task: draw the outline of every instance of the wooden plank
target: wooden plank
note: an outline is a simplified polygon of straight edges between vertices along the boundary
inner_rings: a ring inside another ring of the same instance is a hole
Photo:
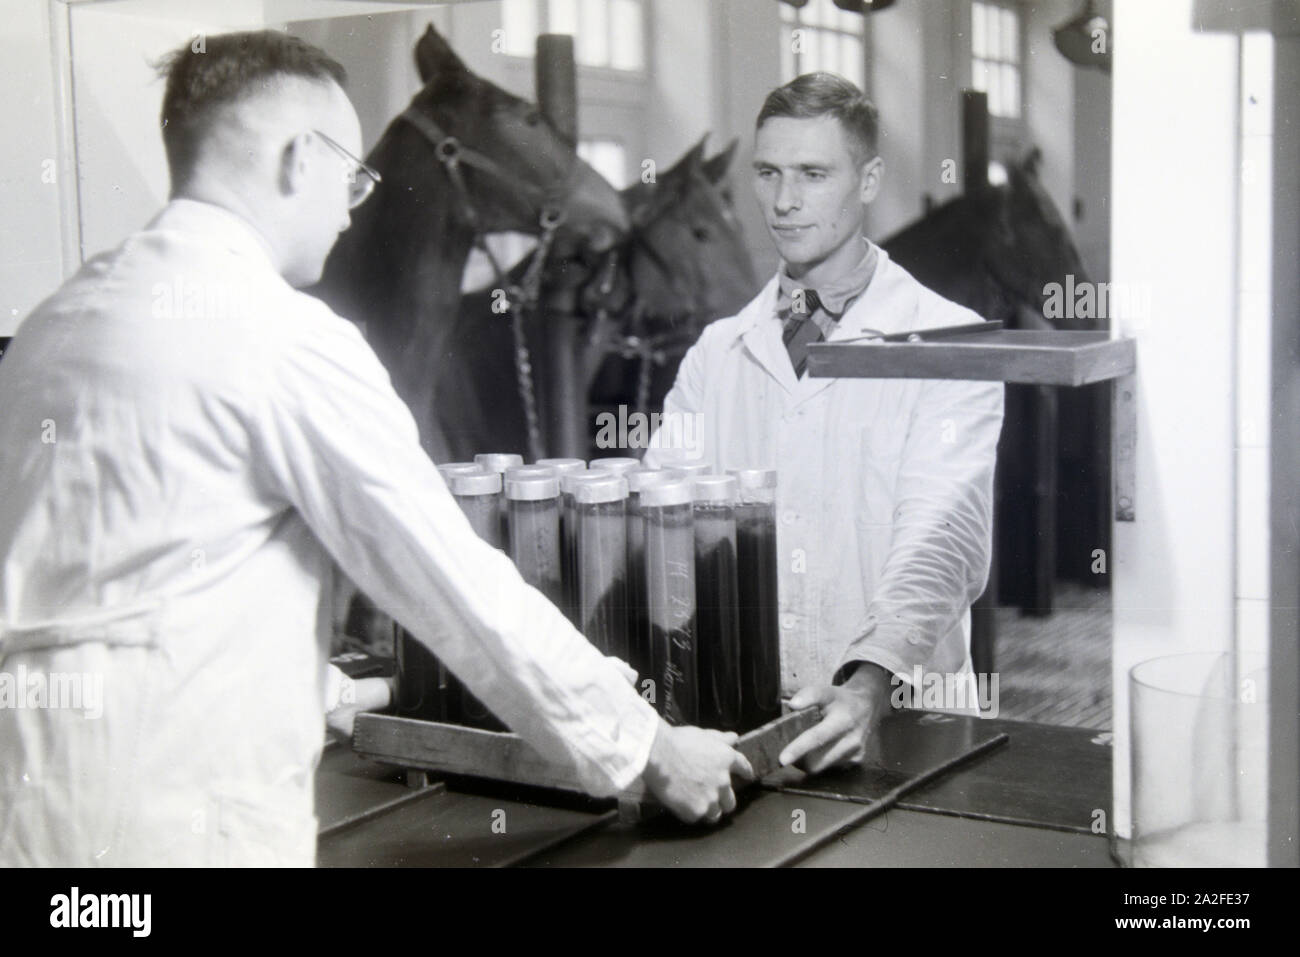
[[[573,768],[547,759],[516,734],[493,732],[459,726],[377,714],[359,714],[354,727],[353,748],[359,755],[388,764],[531,786],[551,788],[574,793],[584,793]],[[627,791],[629,796],[644,796],[644,787],[639,782]]]
[[[822,343],[809,345],[808,374],[817,377],[867,378],[922,378],[1012,382],[1029,384],[1079,386],[1133,373],[1137,365],[1134,339],[1111,339],[1107,332],[1018,330],[1000,330],[992,332],[953,336],[931,342],[898,342]]]
[[[793,768],[764,782],[769,786],[796,788],[834,799],[864,802],[874,800],[913,774],[945,756],[961,753],[979,742],[1005,732],[1009,738],[1007,745],[953,774],[913,791],[898,803],[903,808],[1091,834],[1109,828],[1111,801],[1111,733],[1022,722],[903,710],[894,713],[881,724],[881,766],[831,772],[807,780]]]
[[[527,786],[548,788],[580,794],[585,792],[572,767],[545,758],[518,735],[377,714],[359,714],[354,728],[353,749],[357,754],[386,764]],[[820,719],[814,708],[781,717],[741,737],[736,746],[761,776],[778,767],[778,757],[783,747]],[[663,810],[639,779],[619,797],[620,816],[627,821],[647,820]]]

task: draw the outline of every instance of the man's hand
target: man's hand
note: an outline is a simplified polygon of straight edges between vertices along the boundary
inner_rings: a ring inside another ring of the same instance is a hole
[[[730,779],[733,774],[752,781],[754,774],[748,760],[731,746],[739,739],[735,733],[688,727],[671,727],[661,719],[643,776],[644,783],[666,808],[681,820],[691,823],[702,821],[713,824],[736,808],[736,799]]]
[[[326,713],[327,730],[333,736],[347,742],[351,740],[356,715],[361,712],[381,710],[389,706],[394,695],[395,679],[378,677],[354,679],[343,676],[340,671],[340,686],[338,695],[327,700],[335,706]]]
[[[866,760],[874,745],[875,732],[882,718],[888,713],[892,674],[882,667],[863,661],[843,685],[802,688],[790,701],[791,710],[798,710],[816,705],[822,709],[823,719],[790,743],[782,752],[779,759],[782,765],[797,763],[807,773],[817,773],[838,765],[859,764]]]

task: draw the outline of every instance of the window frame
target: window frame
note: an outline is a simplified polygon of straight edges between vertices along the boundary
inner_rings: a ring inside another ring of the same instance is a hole
[[[809,72],[812,67],[802,61],[808,54],[794,52],[791,45],[792,31],[798,29],[818,36],[819,40],[821,34],[833,34],[840,40],[841,49],[844,37],[857,41],[859,57],[858,74],[847,78],[865,91],[868,81],[868,65],[867,50],[868,30],[865,15],[844,11],[832,6],[836,13],[858,18],[860,29],[856,32],[843,29],[839,25],[831,26],[805,22],[807,7],[796,7],[782,3],[780,7],[779,32],[779,54],[781,62],[781,82],[785,83],[800,75]],[[788,76],[786,66],[788,61],[792,71]],[[832,0],[824,0],[829,5]]]
[[[990,160],[1006,165],[1025,151],[1027,140],[1028,86],[1026,82],[1026,71],[1028,46],[1027,15],[1023,0],[969,0],[961,6],[962,23],[955,35],[956,53],[955,61],[963,72],[962,88],[974,90],[974,62],[976,58],[973,49],[973,6],[975,2],[1010,10],[1018,18],[1017,41],[1018,100],[1019,115],[1015,117],[999,116],[989,112]]]

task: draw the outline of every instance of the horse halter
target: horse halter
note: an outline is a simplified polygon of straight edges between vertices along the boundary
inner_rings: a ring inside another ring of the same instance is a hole
[[[432,146],[435,156],[444,168],[459,199],[461,214],[473,232],[473,245],[485,254],[492,268],[498,287],[505,292],[511,322],[518,390],[524,410],[531,456],[534,460],[545,457],[530,354],[523,326],[523,313],[536,307],[540,297],[543,270],[556,232],[565,221],[568,204],[578,186],[582,168],[575,157],[564,179],[549,189],[521,181],[490,157],[447,133],[431,118],[411,105],[398,117],[413,126]],[[468,166],[499,181],[504,188],[524,195],[533,207],[538,208],[539,243],[538,248],[519,286],[509,283],[506,271],[485,241],[485,231],[462,173],[461,166]]]
[[[409,105],[399,117],[415,128],[432,145],[435,156],[446,170],[462,204],[462,213],[478,237],[482,231],[478,214],[461,172],[461,166],[467,166],[492,177],[515,193],[522,193],[529,204],[539,210],[539,226],[543,234],[556,229],[564,222],[567,205],[577,188],[581,169],[577,162],[572,163],[565,178],[552,188],[543,188],[519,179],[490,157],[475,148],[465,145],[456,137],[444,131],[430,116]]]

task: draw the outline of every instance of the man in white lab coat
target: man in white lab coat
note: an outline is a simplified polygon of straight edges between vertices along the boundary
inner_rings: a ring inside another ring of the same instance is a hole
[[[778,273],[737,316],[712,322],[684,358],[665,404],[665,422],[696,415],[703,456],[717,469],[765,467],[780,471],[777,497],[782,686],[796,708],[819,704],[824,719],[785,748],[782,763],[798,761],[810,771],[862,760],[895,689],[918,673],[969,675],[969,605],[985,588],[991,544],[992,481],[1003,406],[1003,385],[948,380],[808,378],[805,371],[808,344],[981,321],[980,317],[924,288],[863,235],[865,210],[881,188],[883,164],[876,151],[877,111],[853,84],[833,74],[807,74],[770,93],[755,124],[754,187],[772,239],[783,260]]]
[[[312,864],[316,852],[312,780],[323,740],[328,646],[327,584],[334,563],[448,664],[483,702],[545,753],[572,762],[591,793],[613,794],[640,776],[679,817],[715,821],[735,807],[730,775],[751,773],[728,734],[667,726],[635,692],[617,665],[597,652],[540,593],[524,584],[509,559],[476,537],[419,444],[414,421],[356,328],[295,288],[316,281],[329,249],[375,181],[358,159],[362,136],[337,63],[315,48],[277,31],[208,37],[202,53],[184,48],[171,58],[162,116],[174,198],[156,218],[117,249],[94,259],[23,321],[0,370],[0,865]]]

